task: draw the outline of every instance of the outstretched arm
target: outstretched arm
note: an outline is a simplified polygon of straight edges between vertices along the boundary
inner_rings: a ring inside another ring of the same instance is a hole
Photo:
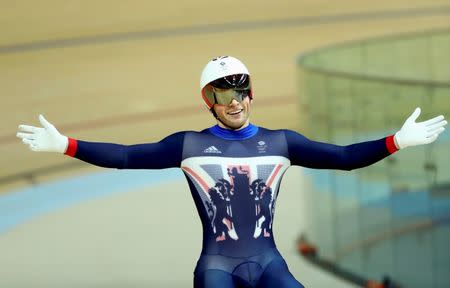
[[[406,147],[427,144],[434,142],[437,138],[445,129],[444,127],[447,123],[442,115],[438,116],[426,121],[417,123],[415,121],[418,117],[420,113],[420,108],[417,108],[409,118],[405,122],[401,129],[395,134],[381,139],[342,146],[319,142],[310,140],[302,135],[292,131],[286,130],[285,133],[288,144],[289,154],[290,159],[293,165],[298,165],[310,168],[325,169],[351,170],[367,166],[377,162],[397,151]]]
[[[181,161],[184,132],[175,133],[156,143],[152,143],[133,145],[123,145],[108,143],[99,143],[82,141],[69,138],[59,133],[57,129],[40,114],[39,119],[43,127],[37,127],[26,125],[20,125],[19,128],[22,131],[17,133],[17,137],[21,138],[24,143],[27,144],[32,151],[39,151],[63,153],[69,156],[74,157],[94,165],[111,168],[126,169],[157,169],[173,167],[179,167]]]

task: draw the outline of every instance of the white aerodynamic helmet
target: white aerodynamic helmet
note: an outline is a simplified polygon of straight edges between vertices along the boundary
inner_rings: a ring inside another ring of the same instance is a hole
[[[221,56],[211,60],[204,68],[201,74],[200,85],[202,97],[210,110],[217,101],[216,95],[213,87],[221,89],[239,89],[244,91],[248,91],[248,95],[252,100],[253,96],[250,78],[250,74],[246,66],[239,60],[230,56]]]

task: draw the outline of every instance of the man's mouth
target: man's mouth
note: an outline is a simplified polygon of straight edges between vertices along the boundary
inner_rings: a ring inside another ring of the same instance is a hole
[[[239,109],[239,110],[228,112],[227,113],[227,114],[232,115],[236,115],[242,112],[243,110],[244,109]]]

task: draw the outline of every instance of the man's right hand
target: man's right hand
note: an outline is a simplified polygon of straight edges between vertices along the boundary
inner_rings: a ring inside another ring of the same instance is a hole
[[[19,125],[19,132],[15,135],[22,140],[24,144],[28,145],[29,149],[33,151],[54,152],[65,153],[68,146],[68,138],[65,136],[59,133],[57,129],[49,122],[45,119],[43,115],[39,115],[39,121],[43,127],[37,127],[26,125]]]

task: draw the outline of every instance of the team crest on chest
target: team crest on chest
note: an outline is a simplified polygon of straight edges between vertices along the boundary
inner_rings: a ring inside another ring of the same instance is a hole
[[[289,166],[289,160],[280,156],[265,156],[267,157],[248,158],[204,157],[194,157],[186,159],[182,162],[182,169],[195,185],[208,215],[213,233],[217,242],[221,241],[245,239],[254,239],[262,237],[272,237],[272,224],[277,192],[282,175]],[[263,146],[265,142],[257,144]]]

